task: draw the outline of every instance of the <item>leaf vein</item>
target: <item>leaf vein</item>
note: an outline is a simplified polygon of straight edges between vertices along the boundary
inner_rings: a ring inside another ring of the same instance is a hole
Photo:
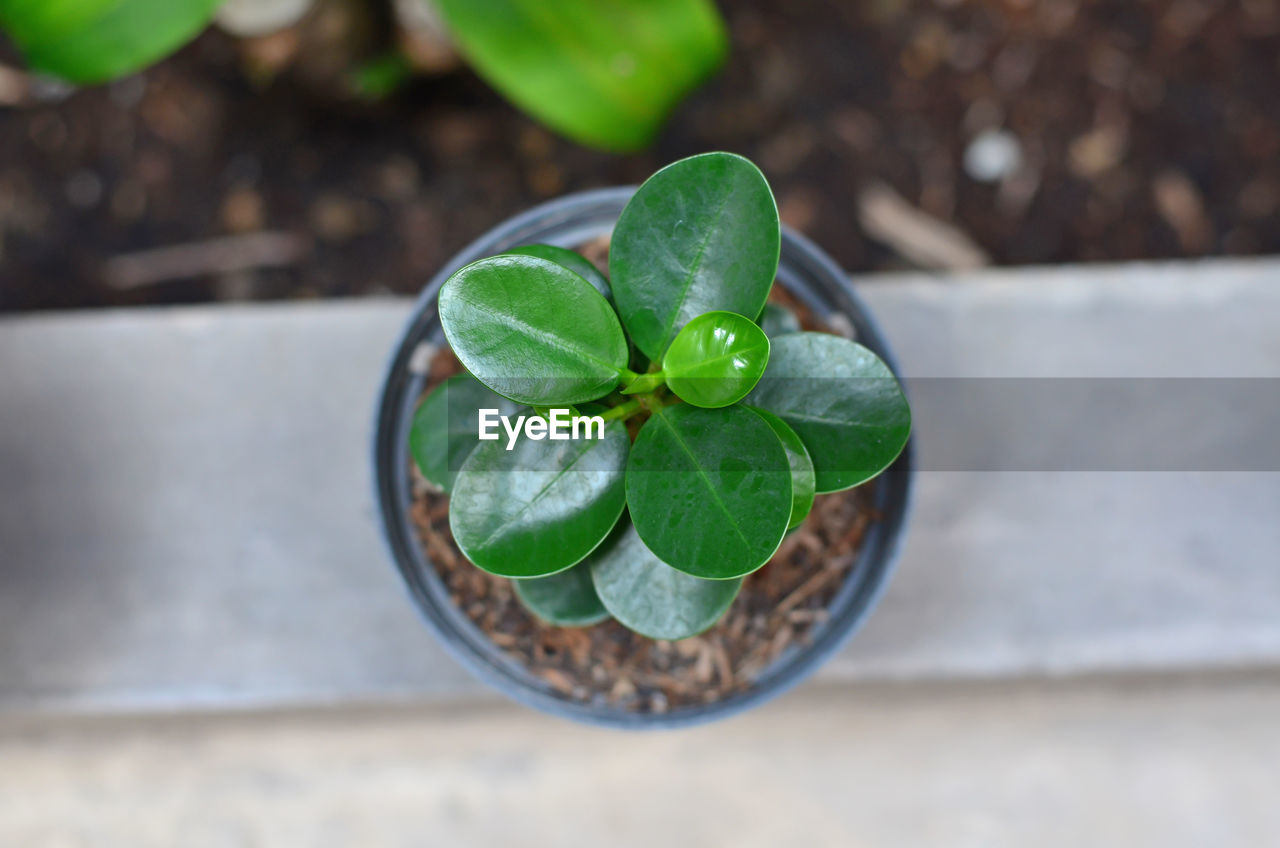
[[[565,353],[577,356],[592,363],[597,364],[615,374],[619,373],[618,367],[597,356],[589,350],[566,343],[562,337],[530,324],[509,313],[494,309],[484,302],[469,299],[459,296],[458,300],[474,310],[497,320],[498,323],[511,330],[522,332],[546,346]]]
[[[677,301],[666,324],[660,344],[659,355],[665,350],[670,341],[676,320],[686,300],[694,279],[698,271],[706,249],[716,230],[716,225],[722,215],[732,193],[731,187],[726,189],[714,214],[706,227],[704,236],[692,261]]]
[[[492,541],[507,532],[514,523],[545,497],[550,490],[589,452],[593,445],[583,443],[585,448],[577,453],[569,463],[544,484],[534,496],[526,502],[522,508],[499,523],[476,547],[480,548],[487,547]]]
[[[661,410],[655,410],[653,417],[658,418],[670,431],[676,442],[693,464],[698,476],[702,479],[709,491],[713,500],[725,515],[729,523],[745,547],[752,548],[751,544],[742,532],[733,515],[721,498],[718,491],[690,448]]]

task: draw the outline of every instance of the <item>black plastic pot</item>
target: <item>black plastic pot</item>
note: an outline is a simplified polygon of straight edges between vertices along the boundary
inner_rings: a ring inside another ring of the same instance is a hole
[[[640,714],[602,704],[587,704],[568,700],[505,654],[452,603],[448,592],[418,540],[408,514],[411,500],[408,445],[411,417],[425,384],[425,358],[419,353],[423,344],[444,344],[436,309],[437,292],[447,277],[465,264],[523,244],[538,242],[573,247],[610,232],[634,188],[616,188],[579,193],[543,204],[496,227],[455,256],[433,278],[417,300],[413,314],[391,360],[377,412],[374,452],[376,493],[391,554],[427,622],[455,658],[477,676],[518,701],[546,712],[586,723],[623,728],[659,728],[685,726],[727,717],[783,693],[808,675],[848,640],[881,595],[899,551],[908,512],[912,467],[911,443],[892,467],[872,483],[874,506],[882,518],[868,530],[858,559],[830,604],[828,620],[812,629],[810,642],[785,653],[761,673],[752,688],[710,704],[675,708],[664,714]],[[853,327],[858,340],[895,367],[882,336],[839,267],[810,241],[784,228],[778,282],[821,317],[841,313]]]

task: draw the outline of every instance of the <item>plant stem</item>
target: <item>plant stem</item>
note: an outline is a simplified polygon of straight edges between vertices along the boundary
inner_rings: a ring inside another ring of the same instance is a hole
[[[640,398],[633,398],[623,403],[610,409],[603,413],[601,417],[607,422],[620,419],[624,420],[640,411],[644,408]]]
[[[660,371],[652,373],[647,373],[643,375],[634,375],[634,372],[628,372],[629,380],[621,390],[623,395],[634,395],[652,392],[665,384],[665,375]]]

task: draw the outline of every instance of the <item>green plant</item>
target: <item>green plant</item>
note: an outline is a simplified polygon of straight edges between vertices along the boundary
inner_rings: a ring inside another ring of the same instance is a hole
[[[648,144],[672,108],[722,64],[727,48],[726,30],[711,0],[418,0],[434,5],[458,48],[485,79],[519,107],[557,131],[584,144],[612,150],[635,150]],[[20,46],[31,68],[81,85],[105,81],[146,67],[194,38],[213,18],[224,0],[0,0],[0,27]],[[387,94],[413,70],[386,37],[375,48],[385,51],[350,69],[349,81],[360,93],[375,97]],[[290,23],[293,8],[303,14],[313,0],[297,0],[288,4],[283,22]],[[374,20],[391,18],[389,8],[374,8],[368,15]],[[386,7],[390,0],[346,0],[372,7]]]
[[[463,554],[486,571],[516,579],[517,594],[534,614],[559,625],[584,625],[612,616],[637,633],[668,640],[690,636],[708,627],[729,607],[745,576],[764,564],[809,512],[816,494],[846,489],[878,476],[901,453],[910,432],[910,410],[892,371],[868,349],[839,336],[799,331],[795,317],[764,308],[779,262],[780,228],[774,200],[763,175],[746,158],[712,152],[678,161],[649,178],[626,206],[612,234],[608,282],[574,252],[545,246],[527,247],[472,263],[453,274],[441,288],[437,308],[447,341],[470,374],[450,379],[424,398],[412,426],[411,451],[424,476],[450,494],[450,527]],[[484,408],[522,414],[526,437],[479,438]],[[539,439],[534,431],[554,430],[564,414],[595,416],[599,432],[596,438]],[[776,329],[771,340],[756,320]]]
[[[22,50],[29,65],[34,69],[77,83],[93,83],[108,80],[137,70],[160,59],[192,38],[209,23],[222,0],[0,0],[0,26]]]

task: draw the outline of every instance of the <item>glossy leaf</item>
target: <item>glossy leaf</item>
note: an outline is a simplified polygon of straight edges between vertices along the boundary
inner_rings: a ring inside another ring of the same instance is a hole
[[[447,379],[429,393],[416,410],[410,432],[410,450],[419,469],[428,480],[446,492],[451,491],[456,474],[467,457],[478,444],[479,412],[481,408],[498,409],[500,415],[511,415],[521,408],[518,404],[493,392],[470,375],[458,375]]]
[[[608,302],[584,278],[556,263],[535,257],[502,255],[481,260],[459,270],[446,281],[439,294],[439,312],[444,331],[454,352],[471,373],[501,395],[532,406],[561,406],[597,399],[616,387],[628,358],[628,347],[616,314]]]
[[[81,84],[102,82],[142,69],[191,40],[210,22],[221,0],[0,0],[0,26],[18,45],[31,69]]]
[[[898,381],[885,363],[867,348],[841,337],[820,333],[804,332],[775,337],[766,373],[745,403],[772,411],[789,424],[807,448],[814,465],[818,493],[832,492],[855,486],[878,475],[894,461],[904,448],[911,431],[911,413]]]
[[[816,483],[814,466],[805,446],[793,429],[776,415],[763,409],[751,408],[754,412],[765,420],[778,436],[786,452],[792,477],[792,510],[788,525],[788,530],[795,528],[801,524],[810,512],[814,502]]]
[[[770,339],[788,333],[799,332],[802,328],[798,318],[790,309],[780,304],[770,302],[765,305],[758,322],[761,328]]]
[[[589,564],[586,560],[564,571],[545,577],[524,579],[513,581],[515,593],[525,607],[537,617],[553,625],[571,627],[582,627],[592,625],[608,618],[609,614],[597,594],[593,582]]]
[[[728,47],[725,26],[709,0],[468,0],[434,0],[450,30],[475,70],[512,102],[552,128],[582,143],[613,150],[632,150],[647,146],[671,109],[722,63]]]
[[[611,240],[610,277],[619,314],[638,349],[652,360],[659,359],[682,326],[699,314],[720,310],[734,312],[754,320],[759,315],[776,274],[780,248],[780,229],[775,201],[763,174],[747,159],[730,153],[707,153],[680,160],[657,172],[639,188],[622,212]]]
[[[770,342],[762,329],[749,319],[735,313],[721,311],[702,314],[688,322],[672,342],[664,356],[662,370],[669,388],[685,402],[701,407],[712,408],[727,406],[745,397],[757,383],[764,371],[769,357]]]
[[[611,298],[611,291],[608,281],[595,265],[576,251],[548,244],[531,244],[517,247],[504,252],[509,255],[528,255],[554,262],[580,275],[606,298]]]
[[[676,640],[696,635],[710,627],[728,610],[742,585],[742,578],[727,580],[706,580],[686,574],[665,564],[646,547],[633,526],[628,524],[588,559],[597,595],[610,614],[626,627],[642,635],[657,639]]]
[[[482,442],[470,455],[457,475],[450,501],[450,527],[456,542],[470,561],[488,572],[512,578],[538,577],[562,571],[580,561],[608,535],[622,511],[625,499],[623,478],[630,442],[624,426],[614,423],[605,428],[605,439],[554,441],[520,437],[512,450],[506,450],[506,440]]]
[[[682,404],[657,409],[641,428],[631,452],[626,475],[627,502],[635,528],[648,547],[665,563],[694,576],[711,579],[728,579],[744,575],[763,565],[774,553],[786,531],[792,509],[791,473],[786,453],[777,435],[761,417],[740,405],[710,410]]]

